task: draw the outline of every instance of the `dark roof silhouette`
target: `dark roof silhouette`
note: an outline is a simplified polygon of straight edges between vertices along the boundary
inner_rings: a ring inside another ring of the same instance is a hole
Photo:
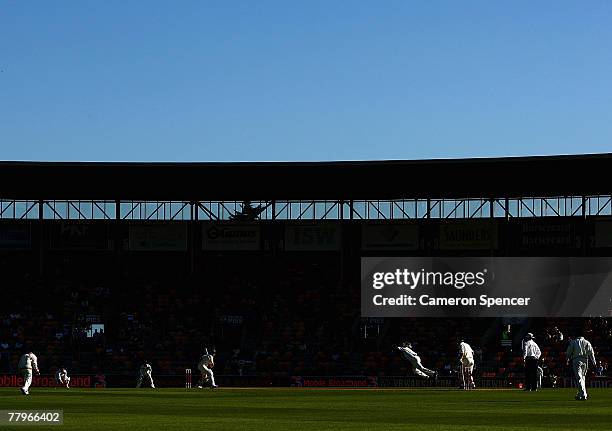
[[[612,153],[590,155],[418,160],[311,162],[187,163],[51,162],[0,162],[0,199],[111,200],[183,200],[187,201],[208,200],[333,200],[490,197],[551,196],[607,194],[611,192]]]

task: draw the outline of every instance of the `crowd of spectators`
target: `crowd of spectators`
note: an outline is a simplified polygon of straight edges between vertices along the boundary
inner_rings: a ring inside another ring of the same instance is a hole
[[[20,354],[26,348],[38,352],[42,368],[49,370],[62,366],[76,373],[134,374],[144,358],[151,361],[157,374],[181,374],[186,367],[194,367],[204,348],[214,346],[217,352],[216,372],[220,374],[274,376],[309,375],[405,375],[410,373],[409,365],[392,346],[404,340],[410,340],[427,366],[439,370],[441,375],[452,376],[457,369],[457,341],[465,338],[475,348],[477,374],[493,377],[511,377],[523,371],[519,339],[527,331],[535,333],[543,353],[543,363],[549,376],[566,374],[564,353],[567,346],[566,332],[578,327],[594,345],[600,362],[594,372],[605,377],[612,354],[612,324],[609,319],[529,319],[513,324],[510,345],[504,346],[501,339],[507,325],[500,319],[488,318],[437,319],[423,318],[361,319],[360,314],[360,289],[356,282],[344,279],[337,259],[333,257],[278,256],[254,259],[246,256],[215,256],[196,276],[187,276],[170,268],[165,276],[103,276],[65,273],[39,278],[26,274],[12,275],[9,288],[3,286],[0,310],[0,372],[14,372]]]

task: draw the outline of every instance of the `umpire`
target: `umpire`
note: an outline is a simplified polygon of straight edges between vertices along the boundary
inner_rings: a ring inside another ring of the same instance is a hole
[[[523,356],[524,360],[526,381],[525,388],[526,391],[537,391],[538,369],[538,361],[541,355],[540,347],[535,343],[533,333],[528,333],[525,337],[523,345]]]

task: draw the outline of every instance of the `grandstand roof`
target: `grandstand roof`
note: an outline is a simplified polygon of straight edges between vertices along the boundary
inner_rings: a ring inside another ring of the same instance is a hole
[[[612,154],[590,155],[420,160],[313,162],[184,163],[48,162],[0,162],[0,199],[97,200],[183,200],[189,201],[224,200],[291,200],[384,199],[491,197],[535,197],[607,194],[611,192]]]

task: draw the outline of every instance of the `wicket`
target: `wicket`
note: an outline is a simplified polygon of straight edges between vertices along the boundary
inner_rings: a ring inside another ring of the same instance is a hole
[[[186,368],[185,371],[185,387],[186,389],[190,389],[192,385],[192,374],[191,372],[192,370],[188,368]]]

